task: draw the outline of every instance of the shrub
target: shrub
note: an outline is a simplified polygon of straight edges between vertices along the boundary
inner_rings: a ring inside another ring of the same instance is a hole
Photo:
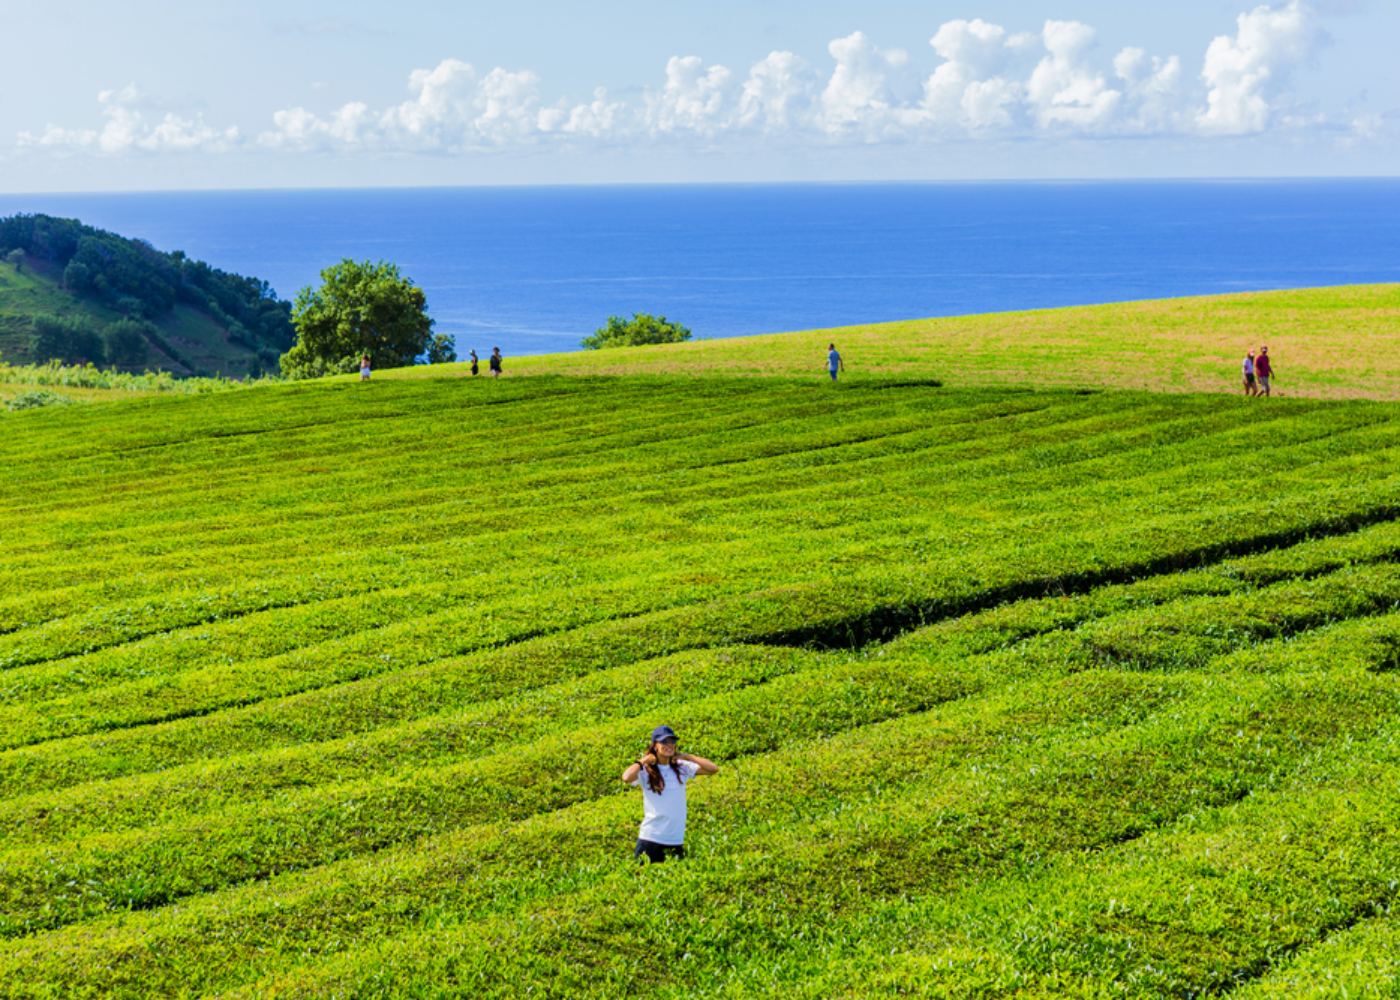
[[[688,328],[678,323],[668,321],[665,316],[655,316],[645,313],[634,313],[631,320],[624,320],[618,316],[610,316],[605,326],[600,328],[591,336],[581,341],[581,346],[589,349],[680,342],[689,340],[693,334]]]
[[[71,398],[46,389],[28,391],[18,395],[9,400],[6,405],[7,409],[13,411],[21,411],[55,405],[68,405],[74,402]]]

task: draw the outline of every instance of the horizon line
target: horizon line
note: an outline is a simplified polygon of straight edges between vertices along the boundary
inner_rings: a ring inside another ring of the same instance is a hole
[[[280,186],[70,189],[0,192],[0,198],[196,194],[259,194],[337,192],[409,192],[413,191],[610,189],[623,188],[806,187],[903,186],[1025,186],[1200,183],[1221,184],[1250,184],[1333,181],[1337,182],[1400,181],[1400,174],[1199,175],[1150,175],[1125,177],[882,179],[664,181],[603,181],[538,183],[492,182],[468,184],[305,185]]]

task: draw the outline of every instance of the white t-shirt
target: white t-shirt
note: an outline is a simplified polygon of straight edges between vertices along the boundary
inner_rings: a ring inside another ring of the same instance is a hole
[[[639,770],[633,784],[642,789],[644,800],[644,816],[639,833],[639,839],[670,846],[683,845],[687,811],[685,786],[699,771],[699,765],[689,761],[676,761],[683,778],[678,782],[674,771],[669,764],[657,766],[665,783],[660,795],[650,789],[645,768]]]

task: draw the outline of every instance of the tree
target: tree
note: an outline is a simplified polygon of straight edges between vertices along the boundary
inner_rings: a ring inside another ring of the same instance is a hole
[[[150,324],[132,319],[123,319],[109,326],[106,333],[106,353],[108,361],[115,365],[130,368],[138,368],[146,363],[148,356],[147,330]]]
[[[5,256],[5,260],[12,265],[17,274],[21,272],[25,256],[25,251],[19,247],[8,252]]]
[[[582,340],[581,344],[584,348],[595,349],[624,346],[681,342],[691,339],[691,331],[681,324],[668,321],[664,316],[655,316],[645,313],[634,313],[631,320],[624,320],[618,316],[610,316],[606,326],[598,329],[593,335]]]
[[[89,363],[100,366],[106,361],[103,337],[81,323],[55,316],[37,316],[32,319],[33,331],[31,347],[36,359],[41,361],[58,360],[66,364]]]
[[[77,260],[70,260],[63,272],[63,286],[67,289],[74,292],[80,292],[90,289],[93,283],[93,275],[88,266]]]
[[[383,261],[376,263],[345,260],[322,271],[320,289],[302,288],[292,308],[292,321],[298,339],[280,360],[281,372],[290,379],[357,370],[359,356],[368,353],[376,369],[410,365],[429,348],[433,321],[427,316],[424,292],[401,274],[397,266]]]
[[[455,362],[457,358],[454,339],[448,335],[439,333],[433,335],[427,351],[429,364],[439,364]]]

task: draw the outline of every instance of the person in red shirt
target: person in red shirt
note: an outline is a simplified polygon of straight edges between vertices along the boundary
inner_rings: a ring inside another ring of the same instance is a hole
[[[1259,395],[1270,396],[1270,380],[1273,374],[1267,346],[1261,346],[1259,354],[1255,361],[1255,373],[1259,389]]]

